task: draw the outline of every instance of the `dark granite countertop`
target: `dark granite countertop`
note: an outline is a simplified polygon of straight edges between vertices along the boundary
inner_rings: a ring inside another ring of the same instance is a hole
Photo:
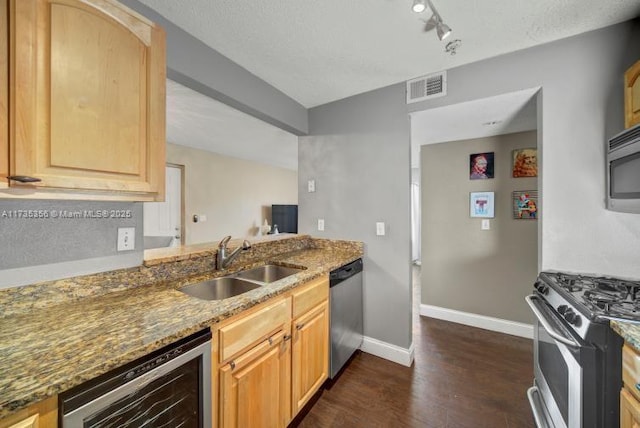
[[[167,263],[115,273],[97,274],[81,278],[31,286],[23,290],[13,290],[0,296],[4,316],[0,320],[0,419],[17,410],[45,399],[127,363],[242,311],[363,256],[363,244],[358,242],[319,240],[303,236],[292,240],[294,250],[275,255],[264,251],[234,266],[225,272],[204,271],[193,268],[198,261]],[[271,262],[307,268],[302,272],[235,297],[219,301],[203,301],[176,290],[183,285],[260,264]],[[45,295],[56,296],[45,303],[43,299]],[[139,283],[129,278],[140,278]],[[206,257],[214,257],[211,251]]]
[[[640,324],[632,322],[618,321],[611,321],[610,324],[611,328],[617,333],[629,344],[639,352],[640,352]]]

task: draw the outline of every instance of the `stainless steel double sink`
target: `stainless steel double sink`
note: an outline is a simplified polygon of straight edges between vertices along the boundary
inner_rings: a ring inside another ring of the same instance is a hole
[[[199,299],[210,300],[221,300],[239,295],[295,274],[306,269],[303,268],[294,268],[271,264],[266,265],[238,272],[234,274],[184,286],[178,290]]]

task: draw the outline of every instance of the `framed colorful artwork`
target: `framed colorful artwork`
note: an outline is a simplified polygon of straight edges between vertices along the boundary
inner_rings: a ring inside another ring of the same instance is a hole
[[[470,217],[475,218],[494,218],[494,192],[470,192]]]
[[[485,153],[478,153],[470,155],[470,164],[469,162],[470,177],[468,177],[472,180],[481,179],[490,179],[494,178],[494,152],[489,152]]]
[[[537,148],[526,148],[524,149],[519,149],[513,150],[512,176],[516,178],[521,177],[537,177],[538,168],[537,165]]]
[[[538,190],[522,190],[513,192],[513,219],[527,219],[534,220],[539,217],[538,200]]]

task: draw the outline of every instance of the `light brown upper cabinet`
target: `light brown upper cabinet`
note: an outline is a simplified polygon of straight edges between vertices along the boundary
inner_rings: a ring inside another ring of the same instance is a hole
[[[640,61],[639,61],[629,68],[625,74],[625,127],[629,128],[640,123]]]
[[[8,120],[8,105],[9,99],[8,94],[9,90],[8,75],[8,0],[0,0],[0,189],[7,187],[7,177],[9,169],[9,154],[8,141],[9,137]]]
[[[19,178],[8,180],[9,189],[0,193],[0,197],[11,197],[37,192],[38,197],[88,199],[131,200],[164,200],[165,130],[165,37],[163,29],[113,0],[8,0],[9,42],[9,139],[8,148],[0,147],[9,157],[9,176]],[[19,177],[30,177],[41,180],[34,183],[21,182]],[[0,174],[4,165],[0,159]],[[0,97],[0,116],[3,103]]]

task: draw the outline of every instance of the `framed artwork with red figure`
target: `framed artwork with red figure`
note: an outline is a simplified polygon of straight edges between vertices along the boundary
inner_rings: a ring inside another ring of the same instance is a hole
[[[494,152],[489,152],[485,153],[478,153],[470,155],[470,162],[469,167],[471,180],[484,179],[490,179],[494,178]]]

